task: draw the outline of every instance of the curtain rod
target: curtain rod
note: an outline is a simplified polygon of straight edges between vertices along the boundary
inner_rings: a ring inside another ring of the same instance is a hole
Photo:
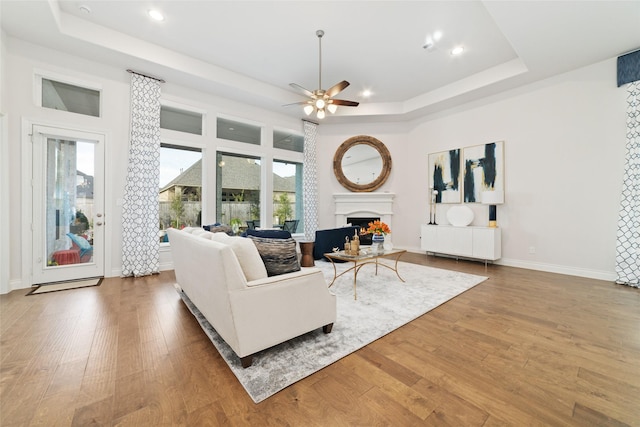
[[[130,69],[125,70],[130,73],[135,74],[152,79],[160,82],[161,83],[165,83],[165,80],[160,78],[155,77],[138,72]]]

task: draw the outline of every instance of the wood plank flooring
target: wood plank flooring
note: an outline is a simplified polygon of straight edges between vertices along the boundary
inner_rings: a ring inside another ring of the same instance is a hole
[[[137,279],[109,278],[97,287],[30,296],[22,289],[0,297],[0,425],[5,426],[220,426],[374,426],[640,426],[640,290],[595,280],[492,265],[441,258],[409,253],[402,259],[410,262],[489,276],[490,279],[390,334],[258,404],[253,403],[175,292],[173,272]]]

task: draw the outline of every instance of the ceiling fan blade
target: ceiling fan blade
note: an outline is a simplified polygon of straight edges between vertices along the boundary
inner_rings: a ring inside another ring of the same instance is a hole
[[[309,101],[303,101],[292,103],[284,104],[283,107],[285,107],[295,105],[300,105],[311,104],[314,102],[311,100],[307,100]]]
[[[313,97],[313,92],[310,91],[299,85],[295,83],[290,83],[290,86],[298,90],[304,94],[309,97]]]
[[[331,98],[332,97],[336,95],[350,85],[350,83],[345,80],[333,86],[326,91],[326,95]]]
[[[359,102],[344,100],[337,99],[333,99],[329,102],[335,105],[345,106],[356,107],[359,105]]]

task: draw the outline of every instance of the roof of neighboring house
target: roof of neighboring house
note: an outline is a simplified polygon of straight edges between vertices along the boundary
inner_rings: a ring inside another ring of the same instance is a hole
[[[160,192],[163,192],[170,188],[174,186],[191,187],[201,187],[202,179],[202,163],[200,159],[191,166],[185,171],[184,171],[166,185],[160,189]]]
[[[260,187],[260,165],[256,163],[251,159],[233,156],[226,156],[224,162],[225,173],[223,175],[222,188],[235,189],[258,190]],[[159,190],[162,193],[175,186],[188,187],[202,187],[202,161],[198,160],[190,167]],[[283,177],[273,173],[274,185],[274,191],[279,192],[295,192],[295,176]]]

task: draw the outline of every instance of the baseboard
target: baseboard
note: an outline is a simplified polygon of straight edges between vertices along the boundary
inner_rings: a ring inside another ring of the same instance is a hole
[[[540,263],[511,259],[503,258],[495,262],[496,264],[519,268],[548,272],[595,279],[614,282],[616,279],[616,272],[610,271],[595,270],[573,267],[551,264]]]
[[[15,280],[11,280],[9,283],[9,292],[13,291],[14,290],[26,289],[30,288],[30,286],[23,283],[21,279],[17,279]]]
[[[506,258],[502,258],[493,262],[493,264],[525,269],[575,276],[595,279],[614,282],[616,279],[616,275],[614,271],[609,271],[595,270],[552,264],[540,263]],[[425,251],[419,248],[405,248],[408,252],[425,254]],[[452,258],[457,258],[454,256],[437,254],[437,256]],[[476,260],[480,262],[483,260]]]

